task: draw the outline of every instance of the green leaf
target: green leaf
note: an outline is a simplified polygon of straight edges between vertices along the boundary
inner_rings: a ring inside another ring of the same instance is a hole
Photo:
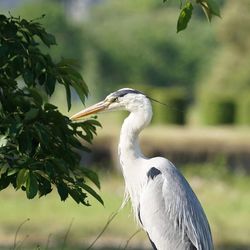
[[[46,32],[41,32],[39,35],[39,36],[43,42],[44,42],[47,47],[50,47],[50,45],[56,45],[56,40],[54,36],[53,35]]]
[[[82,102],[84,103],[85,99],[85,98],[88,94],[88,88],[81,75],[75,68],[75,67],[70,61],[63,59],[57,64],[57,68],[59,73],[59,77],[57,77],[57,80],[61,83],[65,85],[65,86],[70,85],[75,89]]]
[[[37,122],[34,126],[34,129],[37,135],[38,139],[40,142],[41,146],[45,147],[49,146],[50,136],[50,135],[46,129],[45,130],[44,126],[38,123]]]
[[[44,105],[44,109],[47,110],[57,110],[57,107],[54,105],[49,103],[45,103]]]
[[[32,108],[26,113],[25,114],[24,120],[26,121],[30,121],[36,119],[39,114],[39,109],[35,108]]]
[[[63,85],[65,86],[66,94],[67,101],[68,111],[71,109],[71,93],[69,85],[66,83]]]
[[[34,102],[39,106],[41,106],[43,103],[43,99],[39,92],[35,89],[31,89],[29,88],[28,90],[30,94],[33,98]]]
[[[61,172],[65,174],[68,174],[69,172],[68,166],[67,166],[63,160],[56,158],[51,159],[50,161],[53,167],[54,166],[57,170],[57,172]]]
[[[8,46],[2,45],[0,47],[0,58],[7,56],[7,55],[9,51]]]
[[[27,86],[32,86],[34,83],[34,76],[32,71],[28,69],[26,69],[23,74],[23,76],[24,82],[25,82]]]
[[[57,190],[60,197],[62,201],[65,201],[68,197],[69,193],[67,187],[64,183],[60,182],[57,186]]]
[[[86,97],[88,92],[87,91],[85,82],[82,80],[77,80],[75,81],[71,81],[71,85],[76,91],[82,102],[83,104],[85,101],[85,97]]]
[[[86,177],[90,180],[100,189],[100,184],[98,176],[95,172],[90,169],[84,168],[81,169]]]
[[[217,15],[215,16],[221,17],[220,14],[220,8],[218,2],[215,0],[207,0],[207,4],[212,14]]]
[[[68,143],[74,147],[80,149],[81,151],[82,147],[82,144],[81,143],[77,138],[70,135],[68,138]]]
[[[206,16],[208,21],[211,22],[212,16],[212,14],[210,10],[207,6],[208,5],[201,4],[202,9]]]
[[[98,121],[94,119],[90,119],[85,122],[87,122],[95,126],[102,127],[101,123]]]
[[[7,176],[11,176],[16,174],[18,171],[18,169],[14,168],[9,168],[7,174]]]
[[[24,168],[25,169],[21,169],[18,173],[16,180],[16,189],[18,190],[27,180],[28,170]]]
[[[19,152],[25,154],[26,152],[26,154],[31,151],[32,147],[31,142],[32,139],[30,135],[27,131],[23,131],[18,138],[18,148]]]
[[[1,177],[1,176],[7,172],[9,168],[8,165],[2,165],[0,168],[0,179]]]
[[[51,184],[51,183],[47,176],[45,178],[40,175],[39,178],[39,197],[46,195],[52,191]]]
[[[0,22],[6,21],[7,19],[7,17],[6,16],[1,14],[0,17]]]
[[[37,180],[34,174],[32,173],[34,172],[29,171],[28,176],[27,174],[26,187],[26,195],[28,199],[31,199],[35,197],[38,191],[38,185]]]
[[[84,203],[82,202],[86,196],[83,198],[81,196],[75,189],[70,189],[69,187],[68,192],[70,195],[75,201],[75,202],[79,204],[80,202]]]
[[[177,32],[178,32],[185,29],[187,26],[189,21],[190,21],[192,14],[193,8],[193,4],[192,6],[191,2],[187,2],[183,8],[182,9],[179,16],[177,24]]]
[[[100,194],[97,194],[95,190],[94,190],[89,186],[83,183],[81,185],[84,190],[85,190],[95,198],[103,205],[104,205],[104,203],[102,199],[99,195]]]
[[[2,176],[0,179],[0,190],[2,190],[8,187],[10,183],[10,178],[6,177],[7,176]]]
[[[48,77],[47,78],[46,82],[45,87],[47,94],[51,96],[53,93],[55,89],[56,79],[56,77],[50,74],[46,76]]]
[[[220,17],[220,9],[217,1],[215,0],[197,0],[197,3],[200,4],[209,22],[211,22],[212,16],[215,15],[219,17]]]

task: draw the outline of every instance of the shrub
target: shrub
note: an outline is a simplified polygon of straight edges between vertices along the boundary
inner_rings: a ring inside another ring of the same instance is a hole
[[[153,105],[153,112],[154,110],[153,122],[156,124],[173,124],[184,125],[186,122],[187,99],[187,95],[185,90],[180,88],[158,88],[152,91],[152,97],[157,100],[167,105],[168,106],[159,105],[161,104],[155,103]]]
[[[236,120],[237,118],[237,123],[244,125],[250,125],[250,94],[248,93],[245,94],[240,96],[240,97],[237,102],[237,113]]]
[[[214,93],[210,93],[206,96],[203,95],[203,97],[200,104],[201,106],[201,115],[203,123],[207,125],[215,125],[230,124],[234,124],[235,122],[236,108],[236,104],[234,98],[227,95],[219,94],[215,95]]]

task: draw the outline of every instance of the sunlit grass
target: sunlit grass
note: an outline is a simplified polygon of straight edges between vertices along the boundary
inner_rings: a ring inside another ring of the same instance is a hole
[[[51,245],[61,243],[71,222],[72,226],[67,241],[70,244],[80,244],[87,245],[91,243],[102,229],[109,219],[109,217],[119,209],[121,205],[123,197],[123,186],[122,179],[114,175],[105,175],[104,179],[101,176],[102,187],[101,194],[105,203],[104,207],[93,199],[90,198],[92,206],[86,207],[76,204],[70,198],[65,202],[60,201],[56,191],[44,198],[30,200],[26,200],[25,193],[17,192],[10,188],[0,193],[1,204],[0,209],[0,245],[13,245],[15,233],[19,225],[28,218],[30,219],[22,227],[18,235],[18,241],[23,240],[28,234],[28,238],[24,241],[23,245],[28,242],[45,244],[50,234]],[[109,241],[113,244],[121,245],[125,243],[128,238],[137,230],[131,211],[130,206],[126,206],[123,210],[120,211],[103,235],[100,241],[104,242]],[[144,238],[142,233],[137,240],[137,242]]]
[[[27,200],[24,193],[19,192],[9,189],[0,193],[1,204],[0,209],[0,245],[13,246],[14,238],[17,229],[21,222],[29,218],[31,219],[23,225],[18,234],[17,240],[19,243],[23,241],[21,249],[27,249],[28,245],[34,246],[39,245],[44,246],[50,237],[49,249],[56,245],[61,250],[67,230],[72,221],[72,226],[66,240],[65,249],[71,245],[71,249],[83,249],[91,243],[102,229],[107,222],[112,213],[116,212],[120,207],[123,197],[123,190],[124,186],[122,177],[116,174],[100,173],[100,176],[102,185],[101,194],[105,202],[104,207],[97,202],[91,199],[92,207],[86,207],[76,204],[70,199],[65,202],[60,201],[58,195],[54,192],[46,197],[32,200]],[[249,189],[250,177],[241,175],[231,174],[227,172],[217,172],[217,166],[208,165],[206,166],[188,166],[182,170],[194,189],[202,204],[205,210],[211,225],[214,239],[216,245],[236,245],[250,246],[250,241],[249,235],[250,229],[250,196]],[[127,239],[138,229],[133,219],[130,206],[127,205],[123,210],[121,210],[111,223],[108,228],[97,242],[97,246],[110,246],[124,246]],[[134,237],[130,243],[130,247],[135,246],[141,246],[141,249],[146,246],[150,248],[144,233],[141,232]]]

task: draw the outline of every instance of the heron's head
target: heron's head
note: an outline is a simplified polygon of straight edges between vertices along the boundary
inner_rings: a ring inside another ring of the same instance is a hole
[[[108,95],[104,100],[89,107],[77,113],[70,118],[70,119],[75,120],[77,120],[85,116],[92,114],[94,114],[105,111],[126,110],[130,112],[136,111],[136,110],[140,109],[149,110],[150,114],[151,112],[151,105],[149,100],[142,92],[129,88],[123,88]]]

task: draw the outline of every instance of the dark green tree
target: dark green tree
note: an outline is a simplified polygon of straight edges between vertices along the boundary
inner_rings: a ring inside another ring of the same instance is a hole
[[[83,103],[89,90],[78,72],[73,61],[63,59],[56,63],[52,59],[50,55],[41,52],[40,45],[45,44],[48,48],[56,43],[55,37],[47,32],[37,20],[28,21],[24,19],[0,15],[0,135],[1,140],[0,155],[0,191],[11,185],[17,190],[24,190],[29,200],[37,195],[43,196],[49,193],[56,187],[61,199],[65,200],[69,195],[78,203],[89,205],[87,198],[87,192],[102,202],[100,197],[89,184],[88,179],[99,188],[99,183],[96,173],[85,167],[80,167],[80,156],[76,150],[89,150],[79,142],[79,138],[90,143],[96,131],[96,126],[101,125],[95,120],[89,120],[79,123],[72,123],[70,119],[59,112],[56,106],[46,102],[46,96],[51,96],[57,84],[63,85],[66,91],[68,110],[71,106],[71,88],[75,89]]]

